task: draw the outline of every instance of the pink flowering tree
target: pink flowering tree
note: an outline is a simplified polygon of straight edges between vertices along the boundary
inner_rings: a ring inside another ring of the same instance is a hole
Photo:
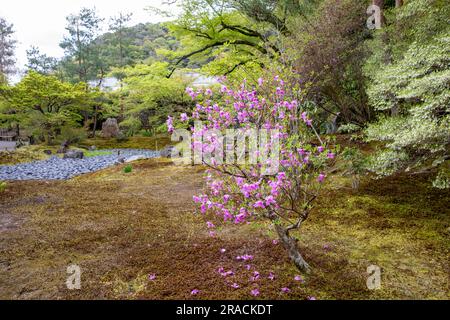
[[[236,91],[223,85],[219,93],[213,93],[210,89],[202,90],[187,89],[188,94],[199,103],[190,116],[183,114],[179,122],[195,121],[196,125],[191,128],[192,137],[191,150],[195,163],[201,163],[207,167],[206,176],[206,185],[204,193],[193,198],[203,215],[210,211],[222,218],[224,222],[240,225],[263,219],[268,220],[273,227],[292,261],[300,270],[308,272],[310,267],[301,254],[295,238],[291,232],[300,229],[309,216],[327,176],[328,169],[335,162],[335,150],[331,150],[314,128],[314,122],[302,108],[301,104],[295,98],[298,93],[288,87],[279,77],[268,80],[259,79],[254,86],[242,84]],[[237,146],[237,141],[247,141],[249,146],[248,150],[243,150]],[[174,118],[169,118],[167,124],[170,132],[174,132]],[[208,228],[215,227],[209,223]]]

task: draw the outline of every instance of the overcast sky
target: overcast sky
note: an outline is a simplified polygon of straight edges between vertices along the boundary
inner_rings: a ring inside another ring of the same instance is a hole
[[[9,22],[14,24],[15,37],[18,42],[16,51],[17,61],[17,67],[22,69],[26,61],[26,50],[32,45],[39,47],[43,53],[56,57],[61,57],[64,51],[58,46],[65,33],[66,17],[72,13],[76,13],[83,7],[96,8],[99,16],[107,18],[106,23],[109,17],[116,15],[120,12],[133,12],[132,25],[144,22],[159,22],[164,20],[164,18],[153,15],[143,9],[148,6],[150,6],[167,9],[167,7],[162,7],[161,0],[52,0],[2,0],[0,6],[0,16],[6,18]],[[170,11],[175,12],[177,8],[170,8]]]

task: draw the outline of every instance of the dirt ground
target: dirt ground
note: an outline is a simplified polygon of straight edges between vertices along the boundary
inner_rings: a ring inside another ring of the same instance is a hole
[[[305,282],[293,281],[298,273],[288,260],[282,247],[273,243],[276,234],[264,223],[254,223],[244,227],[222,226],[214,239],[210,237],[205,226],[205,218],[196,214],[192,196],[202,191],[202,168],[176,167],[166,160],[153,159],[133,164],[133,173],[125,174],[120,166],[62,182],[10,182],[0,197],[0,298],[7,299],[252,299],[250,291],[257,287],[260,291],[259,299],[306,299],[311,296],[320,299],[449,299],[450,249],[450,193],[432,189],[426,177],[410,178],[399,176],[379,181],[365,180],[358,191],[352,191],[345,179],[335,177],[308,222],[298,235],[302,251],[314,269],[311,275],[303,276]],[[77,264],[82,270],[80,291],[66,289],[67,266]],[[367,268],[370,264],[381,267],[381,289],[372,291],[366,288]],[[235,257],[244,254],[255,255],[249,272]],[[236,272],[234,276],[224,278],[216,272],[219,267]],[[261,273],[261,279],[255,283],[249,280],[253,270]],[[290,287],[291,293],[281,293],[281,287]],[[268,272],[275,273],[275,281],[267,278]],[[192,289],[201,290],[197,296],[191,296]],[[241,286],[237,289],[231,288],[230,284],[236,282]],[[156,279],[150,281],[149,274],[156,274]]]

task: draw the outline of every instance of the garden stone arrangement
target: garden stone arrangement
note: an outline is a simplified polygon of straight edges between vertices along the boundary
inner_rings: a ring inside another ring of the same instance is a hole
[[[8,165],[0,166],[0,180],[62,180],[69,179],[76,176],[101,170],[119,163],[128,162],[137,159],[146,159],[160,157],[159,152],[150,150],[128,149],[114,149],[101,151],[112,153],[108,155],[102,155],[80,159],[65,159],[55,156],[53,156],[46,160],[36,161],[14,165]]]

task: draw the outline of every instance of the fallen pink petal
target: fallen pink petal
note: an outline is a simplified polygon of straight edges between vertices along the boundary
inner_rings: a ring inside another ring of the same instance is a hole
[[[191,291],[191,295],[198,295],[200,292],[200,290],[196,289],[195,289]]]

